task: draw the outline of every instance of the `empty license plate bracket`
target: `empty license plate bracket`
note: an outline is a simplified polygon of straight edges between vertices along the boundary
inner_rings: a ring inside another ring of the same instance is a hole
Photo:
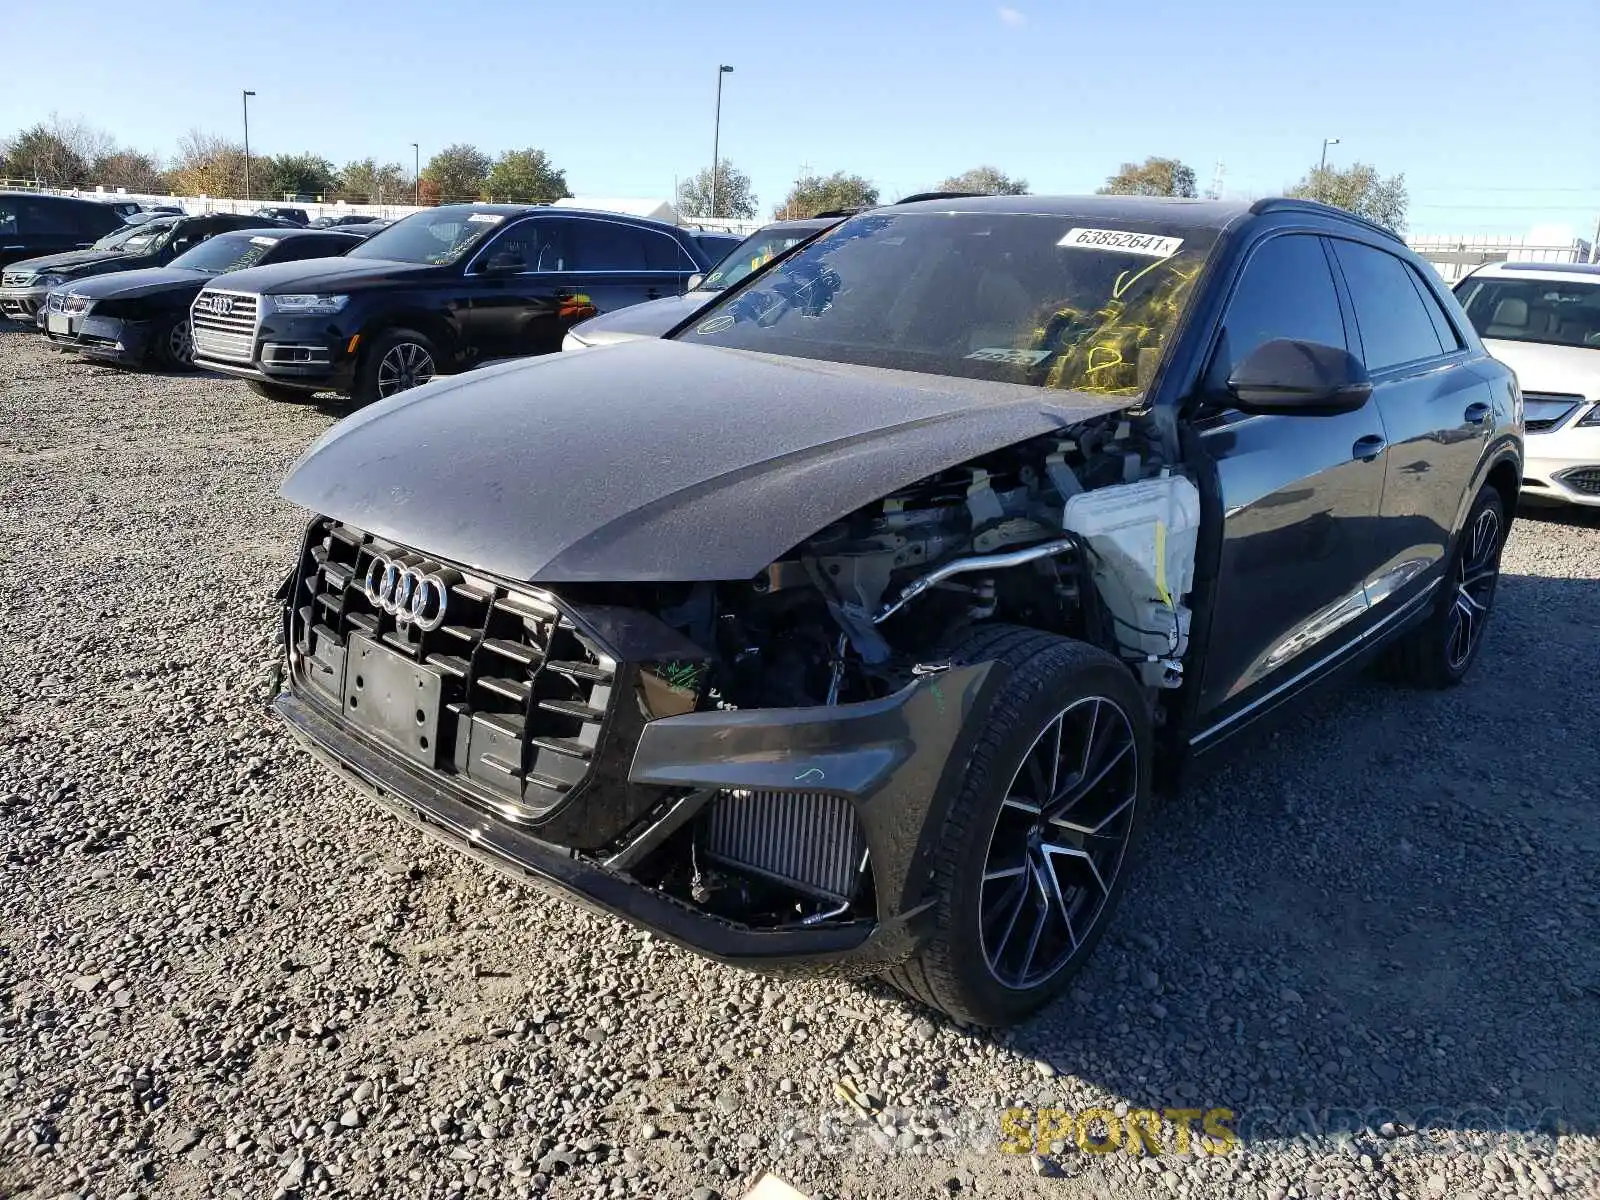
[[[343,705],[345,716],[353,727],[421,764],[432,767],[437,763],[442,689],[442,675],[438,669],[410,659],[362,634],[350,637],[345,667]]]

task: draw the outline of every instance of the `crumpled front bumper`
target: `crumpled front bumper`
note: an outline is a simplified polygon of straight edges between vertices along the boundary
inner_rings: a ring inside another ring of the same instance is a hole
[[[153,322],[98,316],[91,313],[75,323],[74,333],[64,335],[45,329],[49,341],[63,350],[79,353],[82,357],[129,366],[139,366],[144,360],[153,326]]]
[[[652,847],[643,844],[680,826],[685,812],[656,814],[621,853],[591,857],[539,838],[535,830],[496,818],[458,793],[446,776],[406,763],[289,689],[274,697],[273,708],[306,747],[347,782],[410,824],[515,878],[627,921],[712,959],[778,974],[868,975],[887,969],[912,954],[931,931],[930,857],[971,750],[976,713],[987,706],[994,680],[991,663],[928,674],[884,700],[815,708],[705,712],[658,719],[646,724],[633,759],[629,782],[681,789],[688,814],[717,789],[834,791],[855,807],[869,848],[878,903],[876,918],[756,929],[711,915],[635,879],[626,868]]]

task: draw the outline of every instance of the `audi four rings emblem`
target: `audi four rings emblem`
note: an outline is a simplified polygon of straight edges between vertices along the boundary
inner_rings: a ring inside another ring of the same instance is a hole
[[[366,596],[376,606],[393,616],[400,625],[415,624],[420,630],[433,631],[443,624],[448,602],[448,587],[439,575],[380,554],[374,557],[368,567],[363,587]]]
[[[207,298],[206,308],[211,312],[218,315],[227,315],[232,312],[233,302],[231,297],[214,295]]]

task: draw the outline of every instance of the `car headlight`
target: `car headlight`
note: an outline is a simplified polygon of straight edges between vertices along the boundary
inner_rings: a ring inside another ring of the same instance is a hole
[[[348,303],[349,295],[309,294],[282,294],[264,296],[264,306],[267,310],[287,315],[330,315],[340,312]]]
[[[42,274],[35,277],[34,282],[34,286],[50,288],[58,286],[66,282],[65,276],[57,274]]]

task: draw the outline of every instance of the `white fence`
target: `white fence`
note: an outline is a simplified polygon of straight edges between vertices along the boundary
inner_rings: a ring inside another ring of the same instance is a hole
[[[1446,282],[1455,282],[1475,267],[1494,262],[1513,261],[1560,263],[1584,263],[1592,260],[1595,246],[1581,238],[1559,239],[1530,236],[1479,236],[1418,235],[1407,238],[1408,245],[1417,253],[1432,263]]]
[[[213,213],[252,213],[265,206],[285,206],[303,209],[311,220],[323,216],[361,215],[372,219],[396,220],[427,207],[401,203],[385,204],[355,204],[343,202],[305,202],[264,199],[248,200],[203,196],[166,196],[101,189],[67,189],[34,187],[28,189],[50,194],[101,200],[127,200],[145,204],[177,205],[190,215]],[[574,197],[557,203],[562,207],[578,207],[643,216],[694,229],[727,232],[742,236],[759,229],[761,222],[731,219],[682,218],[670,203],[660,200],[639,200],[596,197]],[[17,187],[17,181],[3,181],[6,187]]]

